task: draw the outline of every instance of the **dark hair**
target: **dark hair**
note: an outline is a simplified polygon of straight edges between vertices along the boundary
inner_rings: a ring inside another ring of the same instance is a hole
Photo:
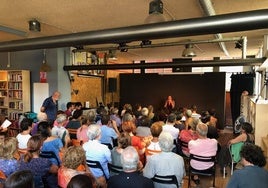
[[[67,109],[68,109],[74,105],[74,103],[72,102],[68,102],[66,105]]]
[[[202,123],[206,123],[209,122],[211,117],[208,111],[203,111],[201,114],[201,115],[200,119]]]
[[[75,105],[75,107],[80,107],[81,106],[82,108],[82,103],[80,102],[76,102]]]
[[[78,119],[81,115],[82,117],[83,111],[81,110],[75,110],[72,116],[73,119]]]
[[[50,128],[51,128],[49,123],[44,121],[45,122],[39,122],[38,125],[38,132],[41,136],[41,137],[45,139],[50,136],[51,136],[51,133]]]
[[[20,127],[22,131],[27,130],[28,130],[28,128],[32,126],[33,122],[33,120],[31,119],[25,118],[21,121],[20,126]]]
[[[251,124],[247,122],[243,122],[242,124],[241,122],[242,129],[245,130],[246,133],[252,133],[253,129],[252,125]]]
[[[67,188],[95,188],[96,186],[95,180],[93,176],[88,174],[79,174],[74,176],[73,176],[67,186]]]
[[[107,125],[110,120],[110,116],[108,115],[102,115],[101,117],[101,121],[102,125]]]
[[[168,115],[167,120],[168,122],[173,123],[175,122],[177,117],[175,113],[172,113]]]
[[[34,180],[32,172],[29,170],[20,170],[22,171],[17,171],[13,173],[9,176],[8,177],[4,185],[4,188],[34,188]]]
[[[265,166],[266,162],[266,160],[262,150],[259,146],[249,143],[245,143],[240,152],[241,159],[242,158],[243,158],[247,161],[257,166],[261,167]]]
[[[129,134],[125,132],[122,132],[118,138],[118,145],[123,149],[124,149],[129,146],[131,145],[131,138]]]
[[[140,126],[147,127],[149,127],[150,129],[151,125],[151,121],[147,116],[145,117],[144,115],[142,118],[141,116],[140,122]]]

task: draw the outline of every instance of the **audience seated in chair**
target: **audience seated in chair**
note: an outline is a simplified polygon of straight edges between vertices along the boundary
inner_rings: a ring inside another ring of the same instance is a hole
[[[192,154],[202,156],[216,156],[217,148],[217,140],[213,139],[207,138],[208,127],[207,125],[203,123],[199,123],[196,130],[198,135],[198,139],[196,140],[191,140],[188,144],[188,146],[190,154]],[[214,165],[214,163],[213,162],[207,163],[209,162],[202,162],[194,160],[190,160],[190,166],[195,169],[198,170],[204,170],[208,169]],[[200,181],[197,175],[191,178],[196,183],[194,184],[198,184]]]
[[[19,164],[17,159],[18,155],[17,146],[18,143],[16,138],[14,137],[6,137],[4,140],[4,144],[1,144],[0,147],[0,169],[5,175],[7,177],[18,169]]]
[[[18,141],[18,148],[22,150],[28,149],[27,148],[27,143],[31,136],[30,133],[32,128],[33,122],[33,120],[31,119],[25,118],[21,121],[20,126],[21,130],[21,134],[20,132],[16,137]]]
[[[66,121],[67,123],[67,118],[65,114],[58,114],[56,120],[57,124],[53,126],[52,130],[51,131],[51,135],[56,137],[60,138],[62,142],[64,147],[67,148],[69,143],[70,143],[70,137],[68,131],[65,127]]]
[[[152,155],[147,161],[145,167],[143,171],[143,174],[145,177],[152,178],[156,175],[164,176],[175,175],[180,185],[182,181],[182,179],[185,175],[185,172],[184,161],[182,157],[172,152],[173,144],[173,138],[171,134],[167,132],[162,132],[159,137],[159,145],[160,147],[162,152],[158,154]],[[166,185],[159,183],[155,182],[154,185],[156,188],[171,187],[178,187],[175,185]]]
[[[129,147],[125,148],[121,155],[121,159],[123,167],[123,171],[121,172],[117,175],[111,177],[108,182],[108,188],[152,188],[154,187],[153,182],[153,181],[147,178],[142,176],[137,170],[137,168],[139,161],[139,156],[135,148],[131,146],[127,146]]]
[[[168,132],[172,135],[174,140],[177,140],[179,133],[180,132],[179,129],[178,129],[174,127],[176,120],[176,114],[174,113],[172,113],[168,115],[167,120],[165,124],[164,126],[163,124],[163,130],[164,132]]]
[[[38,133],[38,126],[39,122],[46,121],[47,121],[47,114],[44,112],[39,112],[37,115],[37,122],[35,122],[31,130],[31,134],[32,136]]]
[[[100,142],[108,146],[110,150],[113,148],[113,139],[117,139],[120,133],[118,129],[115,121],[111,121],[109,115],[102,115],[101,124],[102,124],[101,129],[101,135]]]
[[[91,168],[90,169],[97,181],[102,187],[106,187],[106,178],[109,178],[109,174],[108,165],[111,161],[111,153],[107,146],[100,143],[99,141],[101,137],[101,130],[100,125],[95,124],[91,124],[88,129],[88,133],[89,141],[83,144],[83,146],[82,146],[86,153],[86,159],[88,160],[97,161],[101,164],[104,171],[104,173],[99,169],[93,168],[95,169]]]
[[[234,171],[234,173],[231,177],[227,185],[227,188],[237,188],[241,187],[254,188],[266,188],[268,184],[268,171],[263,168],[266,164],[266,160],[262,150],[259,146],[249,143],[245,143],[240,152],[241,157],[242,159],[241,161],[244,167],[242,169]]]
[[[188,145],[189,141],[194,140],[195,140],[199,137],[198,136],[196,132],[196,128],[197,124],[201,121],[198,119],[192,118],[190,122],[189,120],[189,128],[191,129],[186,129],[181,131],[179,137],[178,143],[179,151],[181,148],[182,155],[189,156],[189,150]],[[182,144],[183,143],[185,144]],[[182,145],[179,145],[180,144]]]
[[[38,135],[33,135],[29,140],[27,144],[27,150],[26,154],[21,157],[19,164],[19,170],[29,170],[33,173],[34,177],[34,181],[35,187],[44,187],[44,185],[48,183],[47,182],[43,182],[43,180],[46,181],[46,177],[51,173],[56,174],[58,170],[58,166],[57,165],[53,165],[47,158],[41,158],[39,155],[43,142],[42,138]]]
[[[63,188],[66,188],[68,184],[72,177],[76,176],[74,175],[82,174],[86,173],[91,174],[86,164],[86,158],[85,153],[82,147],[80,146],[71,146],[67,148],[67,149],[64,153],[63,159],[62,162],[62,166],[59,168],[58,173],[58,185]]]
[[[92,117],[88,116],[82,115],[81,118],[81,127],[77,129],[76,134],[77,140],[82,141],[80,142],[84,143],[88,141],[87,130],[88,132],[88,127],[90,123],[89,117],[90,118]],[[94,113],[94,114],[96,113],[92,110],[88,112],[89,114]],[[93,119],[95,119],[95,114],[94,117]]]

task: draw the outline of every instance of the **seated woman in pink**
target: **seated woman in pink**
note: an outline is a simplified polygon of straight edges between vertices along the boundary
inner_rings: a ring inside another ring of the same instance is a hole
[[[81,127],[77,129],[77,140],[79,140],[83,142],[84,143],[88,141],[89,139],[87,135],[88,128],[89,124],[89,120],[88,120],[87,116],[82,115],[80,119],[82,120],[80,120],[81,122]]]
[[[187,129],[183,129],[180,133],[179,138],[179,142],[183,142],[188,144],[190,140],[195,140],[199,137],[198,136],[196,132],[196,127],[199,122],[199,119],[192,118],[190,122],[189,123],[189,128],[191,129],[185,130]],[[189,148],[184,145],[181,144],[181,148],[184,155],[189,156]]]

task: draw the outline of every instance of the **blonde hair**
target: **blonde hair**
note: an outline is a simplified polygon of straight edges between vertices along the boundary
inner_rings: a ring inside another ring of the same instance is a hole
[[[3,149],[3,158],[8,159],[12,159],[14,158],[14,154],[16,153],[18,148],[17,145],[18,147],[18,142],[16,138],[14,137],[8,137],[6,138],[5,139]]]
[[[76,169],[79,165],[84,164],[85,164],[86,159],[85,152],[81,146],[72,146],[68,147],[64,154],[63,158],[62,163],[64,167],[72,169]]]

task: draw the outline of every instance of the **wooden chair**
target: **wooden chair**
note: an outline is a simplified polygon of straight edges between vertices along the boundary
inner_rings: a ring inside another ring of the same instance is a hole
[[[71,139],[71,144],[74,146],[79,146],[83,145],[83,141],[81,140],[75,139]]]
[[[103,173],[103,175],[107,181],[108,177],[107,178],[103,168],[102,167],[99,161],[87,160],[86,161],[86,162],[88,166],[88,167],[92,168],[96,168],[101,170]]]
[[[175,175],[167,175],[165,176],[155,175],[152,179],[154,182],[164,184],[175,184],[177,188],[179,188],[179,185],[177,179]]]
[[[202,156],[191,154],[190,155],[190,161],[193,160],[194,160],[205,163],[213,163],[213,166],[208,169],[202,170],[198,170],[191,167],[191,165],[189,165],[188,185],[188,188],[190,187],[191,178],[191,174],[195,175],[208,176],[212,176],[213,178],[213,187],[215,187],[215,178],[216,166],[215,164],[216,156]]]

